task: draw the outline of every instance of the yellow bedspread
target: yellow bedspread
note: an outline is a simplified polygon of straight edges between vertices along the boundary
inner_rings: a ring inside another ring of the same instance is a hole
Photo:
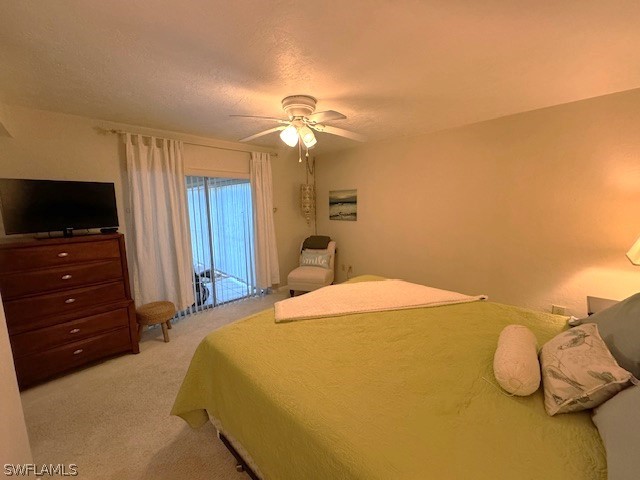
[[[208,411],[249,453],[267,479],[282,480],[382,479],[487,480],[514,479],[557,480],[606,479],[606,459],[600,439],[587,411],[550,417],[545,413],[541,390],[529,397],[508,397],[482,377],[494,382],[491,363],[501,329],[512,323],[527,325],[542,344],[563,329],[564,318],[489,302],[477,302],[445,306],[342,316],[276,325],[272,308],[222,328],[207,336],[196,351],[172,411],[196,428],[208,421]]]

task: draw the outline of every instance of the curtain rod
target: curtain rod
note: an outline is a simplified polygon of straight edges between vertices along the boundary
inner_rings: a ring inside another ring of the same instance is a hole
[[[229,151],[233,151],[247,153],[253,153],[249,150],[245,150],[238,148],[232,148],[209,145],[203,143],[199,143],[168,137],[160,137],[169,139],[182,141],[183,143],[196,146],[200,146],[217,149]],[[139,133],[116,129],[104,129],[105,132],[113,134],[127,134],[138,135],[150,138],[157,135]],[[267,152],[273,157],[278,157],[277,153]]]

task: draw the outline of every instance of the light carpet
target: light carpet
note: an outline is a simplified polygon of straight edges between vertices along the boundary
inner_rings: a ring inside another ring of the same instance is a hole
[[[144,331],[138,355],[126,355],[114,358],[24,391],[21,396],[35,464],[77,464],[78,478],[97,479],[135,479],[244,480],[249,477],[235,470],[235,460],[218,439],[210,423],[198,430],[191,430],[182,419],[168,415],[196,347],[206,334],[228,323],[271,307],[273,303],[286,297],[286,292],[224,305],[177,321],[169,331],[170,343],[164,343],[160,327]]]

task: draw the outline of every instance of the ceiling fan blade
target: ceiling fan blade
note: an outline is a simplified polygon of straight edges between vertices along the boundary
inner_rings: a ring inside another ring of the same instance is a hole
[[[278,131],[283,131],[286,127],[282,126],[278,126],[258,133],[245,138],[238,140],[241,142],[247,142],[268,134]]]
[[[253,118],[255,118],[269,120],[284,124],[288,124],[290,122],[287,120],[274,117],[261,116],[247,115],[228,115],[231,117]]]
[[[341,113],[333,110],[329,110],[327,111],[317,112],[306,117],[309,122],[314,123],[320,123],[339,120],[346,119],[347,117]]]
[[[347,138],[353,140],[361,142],[365,142],[367,140],[365,136],[343,129],[331,126],[325,125],[310,125],[310,127],[320,132],[327,133]]]

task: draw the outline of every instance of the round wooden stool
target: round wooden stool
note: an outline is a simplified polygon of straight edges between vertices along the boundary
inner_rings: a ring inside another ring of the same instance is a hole
[[[165,343],[169,341],[168,329],[172,328],[170,321],[176,314],[176,309],[174,303],[167,301],[159,301],[146,304],[141,306],[136,309],[136,314],[138,326],[138,333],[140,338],[145,325],[150,325],[161,324]]]

